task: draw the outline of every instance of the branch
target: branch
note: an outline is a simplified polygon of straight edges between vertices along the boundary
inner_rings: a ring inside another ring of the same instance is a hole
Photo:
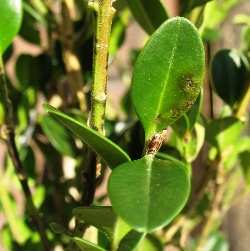
[[[107,93],[106,95],[108,72],[108,55],[109,41],[113,16],[115,11],[112,6],[113,0],[99,0],[96,2],[97,6],[97,22],[96,39],[94,55],[94,80],[92,85],[91,102],[90,123],[90,127],[98,131],[99,133],[104,134],[104,121],[105,115],[106,101]],[[98,159],[91,149],[88,149],[87,159],[87,163],[86,167],[83,172],[84,187],[85,192],[83,200],[84,205],[90,205],[93,201],[95,192],[96,184],[96,172],[98,163]]]
[[[37,209],[36,208],[32,199],[32,196],[30,188],[28,184],[28,179],[26,175],[25,170],[20,159],[15,140],[15,132],[13,111],[13,107],[11,102],[9,98],[6,79],[3,65],[2,58],[0,58],[0,97],[4,107],[5,111],[5,124],[2,128],[2,135],[7,145],[9,154],[15,169],[16,174],[19,181],[25,197],[26,198],[27,208],[28,213],[36,227],[39,234],[45,251],[49,251],[50,247],[49,242],[46,235],[46,231],[42,220]]]
[[[96,37],[94,61],[94,79],[92,87],[91,111],[90,118],[90,126],[99,132],[104,134],[104,120],[106,104],[107,93],[106,92],[107,87],[108,69],[108,55],[109,41],[111,30],[112,21],[115,10],[112,6],[112,0],[97,0],[98,7],[97,12],[97,24]]]

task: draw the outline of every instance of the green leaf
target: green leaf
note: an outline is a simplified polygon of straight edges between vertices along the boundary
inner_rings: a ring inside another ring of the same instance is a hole
[[[107,138],[103,136],[94,130],[72,118],[61,112],[51,106],[47,105],[45,107],[48,113],[59,121],[73,133],[100,155],[107,164],[112,168],[116,167],[116,166],[125,162],[130,161],[130,157],[117,145]]]
[[[117,251],[134,251],[144,236],[144,234],[136,231],[135,230],[131,230],[131,231],[127,233],[121,241],[120,243]]]
[[[113,229],[116,221],[117,217],[110,206],[92,206],[90,207],[80,207],[76,208],[73,210],[73,214],[79,221],[83,221],[83,222],[94,226],[98,228],[106,228]]]
[[[182,15],[188,12],[189,12],[196,7],[203,5],[204,5],[208,2],[212,0],[184,0],[186,1],[181,1],[181,11]]]
[[[132,83],[132,98],[137,113],[145,129],[147,139],[157,132],[167,127],[178,119],[191,108],[199,94],[203,78],[205,61],[203,44],[194,25],[190,23],[187,19],[181,17],[177,17],[169,20],[162,25],[152,36],[139,56],[135,65]]]
[[[77,245],[80,249],[82,251],[106,251],[106,250],[99,246],[86,240],[76,237],[74,237],[73,240]]]
[[[112,23],[112,28],[110,37],[109,48],[109,54],[112,56],[114,56],[123,43],[125,39],[126,28],[128,24],[130,17],[130,13],[128,9],[126,9],[121,11],[115,16],[115,17]]]
[[[131,162],[125,163],[113,170],[109,180],[108,189],[114,211],[126,222],[138,231],[149,232],[167,224],[179,213],[185,204],[189,195],[190,187],[190,177],[188,169],[184,163],[176,160],[160,160],[155,158],[151,155],[147,155],[141,159]]]
[[[226,151],[229,152],[230,148],[233,152],[235,144],[237,143],[240,138],[241,131],[243,127],[243,123],[239,120],[233,117],[226,117],[224,118],[216,119],[210,122],[207,127],[206,130],[206,140],[212,145],[218,148],[222,151]]]
[[[248,186],[250,185],[250,148],[249,151],[245,151],[239,154],[241,155],[239,155],[241,167],[244,177],[245,181]]]
[[[61,154],[71,156],[73,157],[75,155],[74,152],[74,146],[72,138],[70,136],[68,131],[56,120],[50,116],[48,115],[44,115],[46,116],[43,116],[40,123],[43,130],[50,142]]]
[[[136,251],[161,251],[163,250],[163,246],[160,240],[155,237],[155,236],[148,234],[145,239],[141,241],[136,249]]]
[[[21,24],[22,18],[22,1],[20,0],[0,0],[1,11],[0,26],[0,55],[2,55],[5,50],[11,43],[16,34],[17,34]]]
[[[194,104],[188,112],[186,113],[172,125],[172,127],[177,134],[181,137],[183,138],[187,132],[191,132],[199,116],[200,111],[203,99],[201,93],[198,98],[196,100]]]
[[[245,92],[247,87],[248,87],[246,79],[247,75],[247,65],[246,60],[243,55],[235,50],[224,49],[219,51],[214,57],[212,63],[212,78],[215,89],[218,95],[228,104],[232,107],[238,102],[240,101]]]
[[[208,3],[205,8],[203,16],[203,22],[199,30],[202,37],[204,39],[209,41],[209,37],[207,36],[209,33],[214,32],[215,29],[219,28],[220,25],[228,15],[230,11],[235,5],[239,3],[239,0],[228,0],[224,1],[218,0],[212,0],[214,1]]]
[[[127,3],[135,19],[148,34],[152,34],[165,20],[167,20],[168,16],[165,9],[160,0],[127,0]]]
[[[220,232],[216,232],[212,234],[208,240],[204,248],[204,251],[229,251],[229,245],[224,236]]]

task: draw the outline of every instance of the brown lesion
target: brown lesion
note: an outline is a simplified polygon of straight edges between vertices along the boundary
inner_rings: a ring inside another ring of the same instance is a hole
[[[165,129],[159,133],[157,133],[148,141],[146,149],[146,154],[156,154],[160,149],[167,136],[167,129]]]

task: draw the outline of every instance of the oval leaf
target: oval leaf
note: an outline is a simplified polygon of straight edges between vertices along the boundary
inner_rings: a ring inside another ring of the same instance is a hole
[[[190,109],[199,94],[204,72],[205,59],[204,54],[204,50],[202,42],[195,27],[186,19],[181,17],[177,17],[169,20],[162,25],[152,36],[139,56],[135,66],[132,83],[132,98],[137,113],[145,129],[147,139],[151,137],[154,133],[163,129],[177,120],[182,115]]]
[[[11,43],[16,34],[17,34],[21,24],[22,16],[22,1],[20,0],[0,0],[1,15],[0,20],[0,56]]]
[[[187,200],[190,189],[190,177],[188,169],[183,163],[177,160],[164,160],[156,159],[151,155],[147,155],[141,159],[131,162],[125,163],[115,169],[112,173],[109,181],[108,190],[114,211],[125,221],[138,231],[149,232],[167,224],[181,211]]]
[[[106,161],[108,165],[112,168],[116,167],[116,166],[125,162],[130,161],[130,157],[117,145],[107,138],[103,136],[96,131],[83,124],[61,112],[51,106],[47,105],[45,107],[50,115],[61,122],[62,124],[78,137],[86,144],[90,147]]]
[[[165,9],[160,0],[127,0],[128,5],[135,19],[148,34],[152,34],[165,20],[167,20],[168,16]]]
[[[218,52],[213,59],[212,64],[212,77],[214,86],[217,93],[225,102],[231,106],[233,106],[240,101],[246,90],[247,86],[246,76],[247,74],[247,68],[245,62],[246,61],[242,55],[235,50],[231,50],[225,49]]]

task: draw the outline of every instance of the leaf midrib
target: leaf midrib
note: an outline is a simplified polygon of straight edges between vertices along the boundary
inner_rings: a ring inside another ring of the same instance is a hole
[[[148,170],[147,183],[146,181],[147,185],[147,189],[148,188],[146,192],[148,194],[147,199],[146,208],[145,212],[146,210],[145,217],[146,215],[145,225],[147,229],[145,230],[150,229],[149,222],[150,217],[149,213],[150,209],[149,211],[151,201],[151,197],[150,193],[151,194],[152,172],[152,168],[154,160],[153,157],[151,158],[146,160],[146,163],[148,167],[149,171]]]

